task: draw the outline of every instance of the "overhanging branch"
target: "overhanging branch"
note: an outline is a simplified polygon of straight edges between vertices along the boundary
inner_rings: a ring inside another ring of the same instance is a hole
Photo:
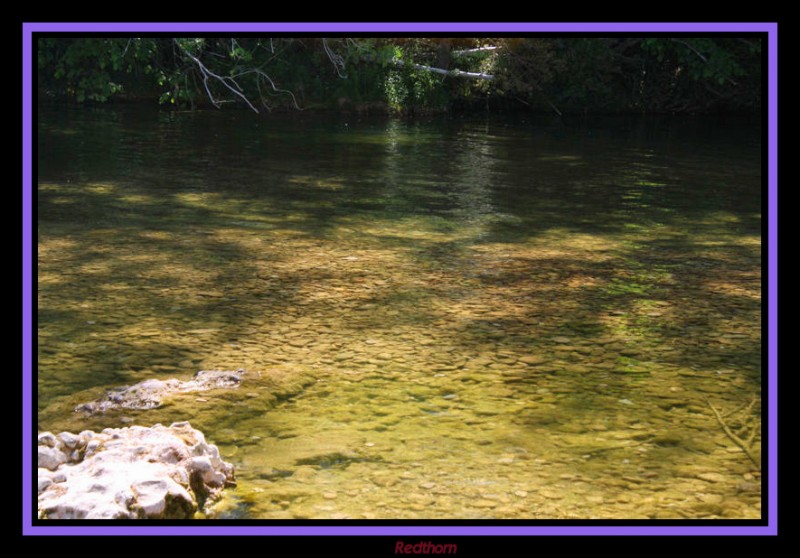
[[[485,46],[481,47],[451,51],[452,56],[462,56],[483,53],[481,52],[493,51],[497,50],[501,48],[500,46]]]
[[[698,51],[696,48],[686,41],[679,39],[672,39],[672,41],[680,44],[686,47],[699,57],[704,63],[708,64],[709,62],[708,58]]]
[[[322,39],[323,48],[330,61],[334,67],[337,74],[340,78],[345,78],[344,72],[345,68],[345,63],[344,58],[340,55],[334,52],[330,47],[326,38]]]
[[[260,78],[268,83],[274,92],[286,94],[291,97],[293,106],[298,110],[302,110],[298,104],[296,98],[292,92],[288,90],[279,88],[275,85],[274,81],[264,72],[256,67],[237,74],[234,78],[254,73]],[[257,84],[260,92],[260,85],[257,80]]]
[[[218,75],[207,68],[198,58],[193,55],[186,49],[175,39],[175,43],[183,53],[197,65],[203,78],[204,87],[211,103],[218,109],[223,101],[215,99],[208,85],[209,78],[214,78],[229,90],[244,101],[254,112],[259,113],[259,112],[242,92],[242,88],[238,84],[232,77],[226,77]]]
[[[491,81],[495,79],[494,75],[477,72],[465,72],[457,69],[449,70],[413,63],[406,62],[402,60],[395,59],[390,62],[397,66],[409,66],[414,68],[452,77],[457,77],[469,79],[477,79]]]

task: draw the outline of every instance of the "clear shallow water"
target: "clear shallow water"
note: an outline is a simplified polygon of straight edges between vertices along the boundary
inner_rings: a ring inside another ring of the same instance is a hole
[[[267,119],[232,113],[167,114],[107,110],[40,113],[38,149],[38,397],[40,430],[99,428],[190,419],[237,468],[238,485],[219,506],[219,517],[288,518],[759,518],[760,476],[756,467],[722,430],[708,404],[726,414],[730,427],[759,426],[760,416],[761,336],[760,128],[747,122],[718,120],[602,121],[567,126],[550,121],[435,121],[422,123],[311,117]],[[86,419],[69,411],[108,388],[152,378],[186,377],[208,368],[248,369],[248,379],[238,390],[188,397],[157,410],[117,413]],[[291,384],[276,400],[271,375]]]

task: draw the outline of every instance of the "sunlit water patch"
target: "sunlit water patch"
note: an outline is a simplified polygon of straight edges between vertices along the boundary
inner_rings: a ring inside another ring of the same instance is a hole
[[[38,242],[38,429],[75,430],[191,419],[236,467],[238,485],[217,508],[218,517],[275,518],[753,518],[761,516],[760,436],[761,375],[760,145],[758,128],[742,123],[712,132],[702,123],[672,121],[633,126],[615,121],[574,127],[551,123],[350,121],[261,119],[230,113],[173,114],[96,112],[42,113],[39,135]],[[246,379],[237,390],[186,397],[160,409],[82,417],[71,409],[108,389],[150,378],[188,377],[198,369],[247,369]],[[748,446],[749,457],[720,422]]]

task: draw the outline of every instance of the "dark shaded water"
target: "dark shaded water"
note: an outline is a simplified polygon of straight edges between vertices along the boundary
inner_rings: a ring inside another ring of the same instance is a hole
[[[550,121],[491,120],[411,122],[318,117],[268,118],[229,112],[172,114],[131,110],[40,111],[38,132],[38,397],[40,430],[99,428],[190,419],[236,466],[239,485],[219,507],[221,517],[301,518],[536,518],[759,517],[761,474],[718,424],[709,405],[728,413],[729,426],[739,433],[760,424],[761,356],[761,216],[760,129],[757,123],[730,119],[608,120],[570,124]],[[293,397],[279,402],[256,380],[231,393],[190,398],[160,409],[84,419],[68,411],[108,388],[152,378],[181,377],[209,368],[271,371],[313,382]]]

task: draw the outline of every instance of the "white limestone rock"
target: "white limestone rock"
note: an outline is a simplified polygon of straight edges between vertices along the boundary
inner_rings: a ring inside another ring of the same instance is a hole
[[[81,440],[80,436],[67,432],[61,432],[57,437],[59,441],[63,444],[63,446],[70,450],[73,450],[77,447]]]
[[[38,467],[51,470],[55,470],[63,463],[68,462],[68,455],[61,451],[56,447],[49,447],[45,445],[38,445]]]
[[[138,426],[116,429],[106,429],[99,433],[85,431],[78,435],[63,432],[56,437],[49,433],[39,435],[38,506],[40,518],[63,519],[131,519],[142,518],[175,519],[191,518],[198,509],[206,507],[219,497],[224,487],[234,484],[234,466],[221,460],[217,447],[206,443],[204,435],[185,421],[166,427],[158,424],[150,428]]]
[[[57,446],[58,440],[51,432],[46,432],[38,435],[38,445],[41,446],[51,447],[52,448]]]
[[[240,369],[235,371],[206,370],[197,372],[190,381],[181,381],[173,378],[168,380],[150,379],[138,383],[132,386],[125,386],[111,390],[103,397],[97,400],[80,405],[75,408],[75,412],[84,412],[91,415],[118,408],[140,410],[156,408],[161,406],[166,398],[176,394],[203,391],[214,389],[231,388],[238,387],[242,380],[246,370]]]

